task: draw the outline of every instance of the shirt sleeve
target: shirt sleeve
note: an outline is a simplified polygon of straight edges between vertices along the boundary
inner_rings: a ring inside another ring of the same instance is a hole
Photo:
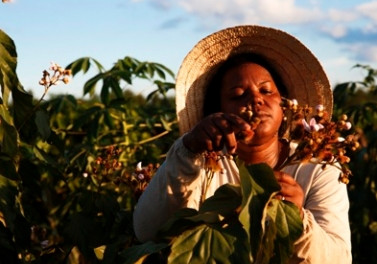
[[[340,170],[333,166],[328,166],[324,169],[319,165],[309,164],[299,169],[298,183],[302,186],[306,196],[304,206],[304,219],[303,217],[304,230],[302,235],[295,243],[295,255],[290,263],[319,263],[324,264],[328,263],[335,264],[347,264],[352,262],[351,253],[350,230],[348,215],[349,207],[349,203],[346,185],[338,181]]]
[[[141,242],[152,240],[155,236],[158,230],[168,219],[175,211],[181,208],[188,207],[197,209],[198,206],[195,201],[199,201],[202,184],[201,178],[203,158],[201,154],[195,154],[191,152],[183,145],[182,138],[179,138],[173,145],[169,151],[166,159],[155,174],[140,198],[135,208],[133,215],[134,228],[136,236]]]

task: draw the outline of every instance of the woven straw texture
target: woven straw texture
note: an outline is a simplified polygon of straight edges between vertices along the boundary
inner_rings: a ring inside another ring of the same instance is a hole
[[[331,114],[333,101],[331,88],[327,77],[321,65],[315,56],[296,38],[280,30],[258,26],[237,26],[216,32],[199,41],[184,59],[178,72],[176,82],[176,108],[179,124],[180,133],[182,134],[190,130],[202,117],[205,89],[212,76],[223,62],[234,55],[248,53],[257,54],[265,58],[274,68],[280,76],[288,91],[289,99],[297,99],[299,104],[307,104],[313,107],[319,104],[324,105],[325,109]]]

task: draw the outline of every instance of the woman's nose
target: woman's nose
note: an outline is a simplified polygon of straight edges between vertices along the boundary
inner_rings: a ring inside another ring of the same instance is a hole
[[[252,104],[250,105],[256,107],[254,106],[262,105],[263,103],[263,99],[261,95],[261,94],[254,92],[255,93],[250,93],[249,104]]]

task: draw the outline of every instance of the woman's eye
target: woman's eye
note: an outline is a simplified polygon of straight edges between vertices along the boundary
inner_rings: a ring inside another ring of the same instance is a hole
[[[264,94],[272,94],[273,93],[272,89],[271,89],[267,87],[262,87],[260,90],[261,93]]]

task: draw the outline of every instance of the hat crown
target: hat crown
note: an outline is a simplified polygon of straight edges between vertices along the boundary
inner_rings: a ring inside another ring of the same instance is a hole
[[[264,58],[274,69],[286,87],[289,98],[298,100],[299,104],[307,104],[313,107],[320,104],[324,105],[326,110],[331,114],[333,101],[331,88],[327,77],[318,59],[298,39],[287,33],[277,29],[259,26],[247,25],[223,29],[208,36],[199,41],[187,55],[183,61],[177,75],[176,84],[176,108],[179,124],[180,133],[182,134],[190,130],[203,116],[203,106],[205,91],[211,78],[221,64],[228,59],[238,54],[255,54]]]

